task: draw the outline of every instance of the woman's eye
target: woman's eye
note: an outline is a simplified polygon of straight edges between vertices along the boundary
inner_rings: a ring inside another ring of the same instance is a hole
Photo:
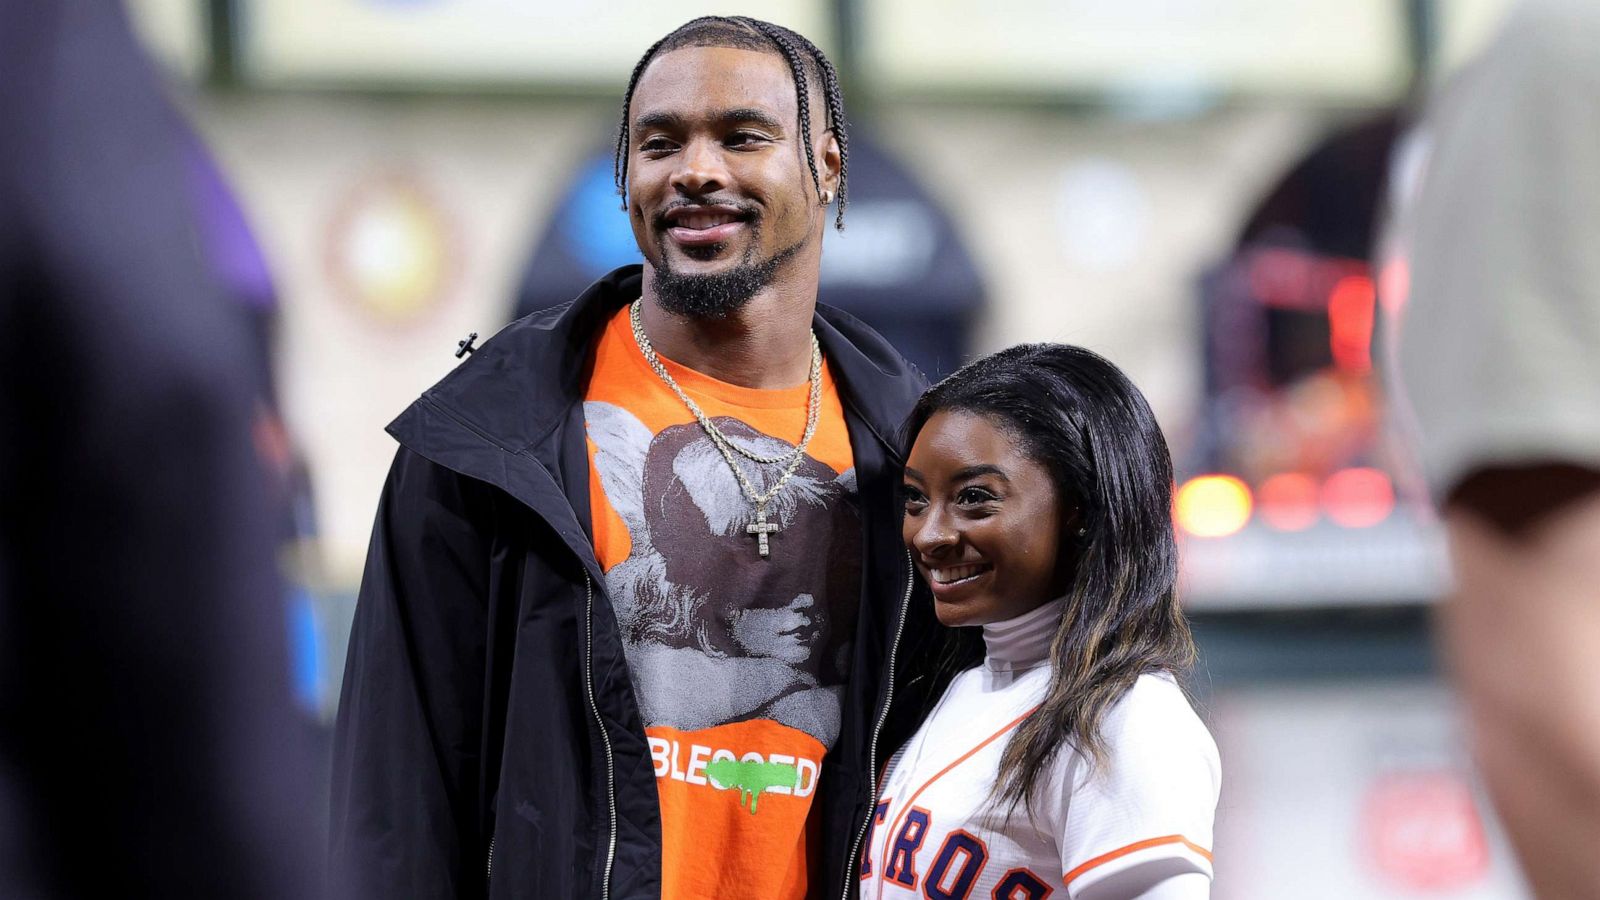
[[[957,496],[957,502],[963,504],[980,504],[999,500],[998,496],[986,489],[974,487],[969,487],[961,490]]]
[[[908,486],[902,488],[901,493],[903,503],[908,510],[916,508],[919,509],[928,502],[921,492],[914,488]]]

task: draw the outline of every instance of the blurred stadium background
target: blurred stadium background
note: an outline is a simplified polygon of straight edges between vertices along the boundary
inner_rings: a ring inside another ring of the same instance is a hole
[[[238,232],[237,277],[271,314],[282,428],[265,435],[297,477],[296,539],[286,548],[301,691],[312,716],[331,720],[368,530],[393,447],[382,426],[454,363],[458,340],[569,297],[597,274],[638,257],[610,183],[609,152],[625,77],[643,48],[699,13],[745,13],[783,23],[813,37],[840,64],[854,136],[849,229],[826,239],[823,297],[873,322],[934,377],[971,356],[1027,339],[1088,345],[1125,367],[1149,396],[1175,448],[1188,606],[1203,648],[1195,688],[1224,755],[1225,781],[1216,841],[1218,898],[1517,898],[1527,894],[1470,768],[1459,719],[1429,643],[1428,608],[1444,586],[1442,541],[1386,416],[1381,331],[1406,296],[1405,260],[1371,263],[1388,194],[1404,185],[1415,155],[1406,139],[1408,114],[1430,87],[1469,58],[1504,13],[1508,0],[854,0],[560,3],[543,0],[127,0],[134,20],[223,167],[261,254]],[[226,243],[238,222],[220,213],[211,239]]]

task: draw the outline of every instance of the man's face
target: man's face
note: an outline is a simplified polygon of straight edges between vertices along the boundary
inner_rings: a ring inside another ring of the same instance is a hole
[[[800,132],[794,83],[785,60],[776,54],[729,48],[693,47],[664,53],[651,62],[637,84],[630,109],[629,214],[638,245],[655,272],[657,286],[687,282],[689,295],[717,284],[709,300],[678,311],[718,318],[730,314],[773,278],[789,259],[819,238],[825,216],[811,179]],[[832,188],[838,162],[831,136],[825,135],[816,157],[827,188]]]

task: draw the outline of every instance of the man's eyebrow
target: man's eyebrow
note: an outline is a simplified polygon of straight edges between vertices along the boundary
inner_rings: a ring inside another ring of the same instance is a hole
[[[634,120],[633,128],[640,130],[651,128],[658,128],[673,129],[681,126],[684,120],[679,114],[668,112],[648,112],[640,115]]]
[[[714,117],[723,124],[728,125],[745,123],[758,125],[769,129],[782,130],[782,124],[776,117],[764,110],[751,107],[740,107],[722,111]]]
[[[782,130],[782,123],[770,113],[762,109],[751,107],[739,107],[723,110],[714,114],[712,118],[716,123],[726,126],[741,124],[753,124],[773,130]],[[632,127],[637,130],[660,128],[668,130],[680,130],[686,126],[686,119],[680,114],[666,111],[644,112],[634,120]]]

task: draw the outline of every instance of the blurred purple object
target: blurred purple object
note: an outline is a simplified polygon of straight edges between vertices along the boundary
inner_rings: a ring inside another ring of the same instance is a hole
[[[203,247],[226,291],[248,308],[261,311],[274,311],[277,306],[275,288],[265,260],[239,206],[212,156],[198,138],[191,136],[185,149],[191,190],[195,203],[195,216]]]
[[[320,893],[318,818],[313,810],[310,726],[293,705],[283,596],[276,573],[275,547],[281,519],[250,431],[264,390],[254,318],[229,296],[199,235],[237,233],[197,219],[190,181],[196,138],[170,105],[113,0],[0,0],[0,297],[0,724],[0,898],[100,896],[112,884],[120,895],[148,897],[308,898]]]

